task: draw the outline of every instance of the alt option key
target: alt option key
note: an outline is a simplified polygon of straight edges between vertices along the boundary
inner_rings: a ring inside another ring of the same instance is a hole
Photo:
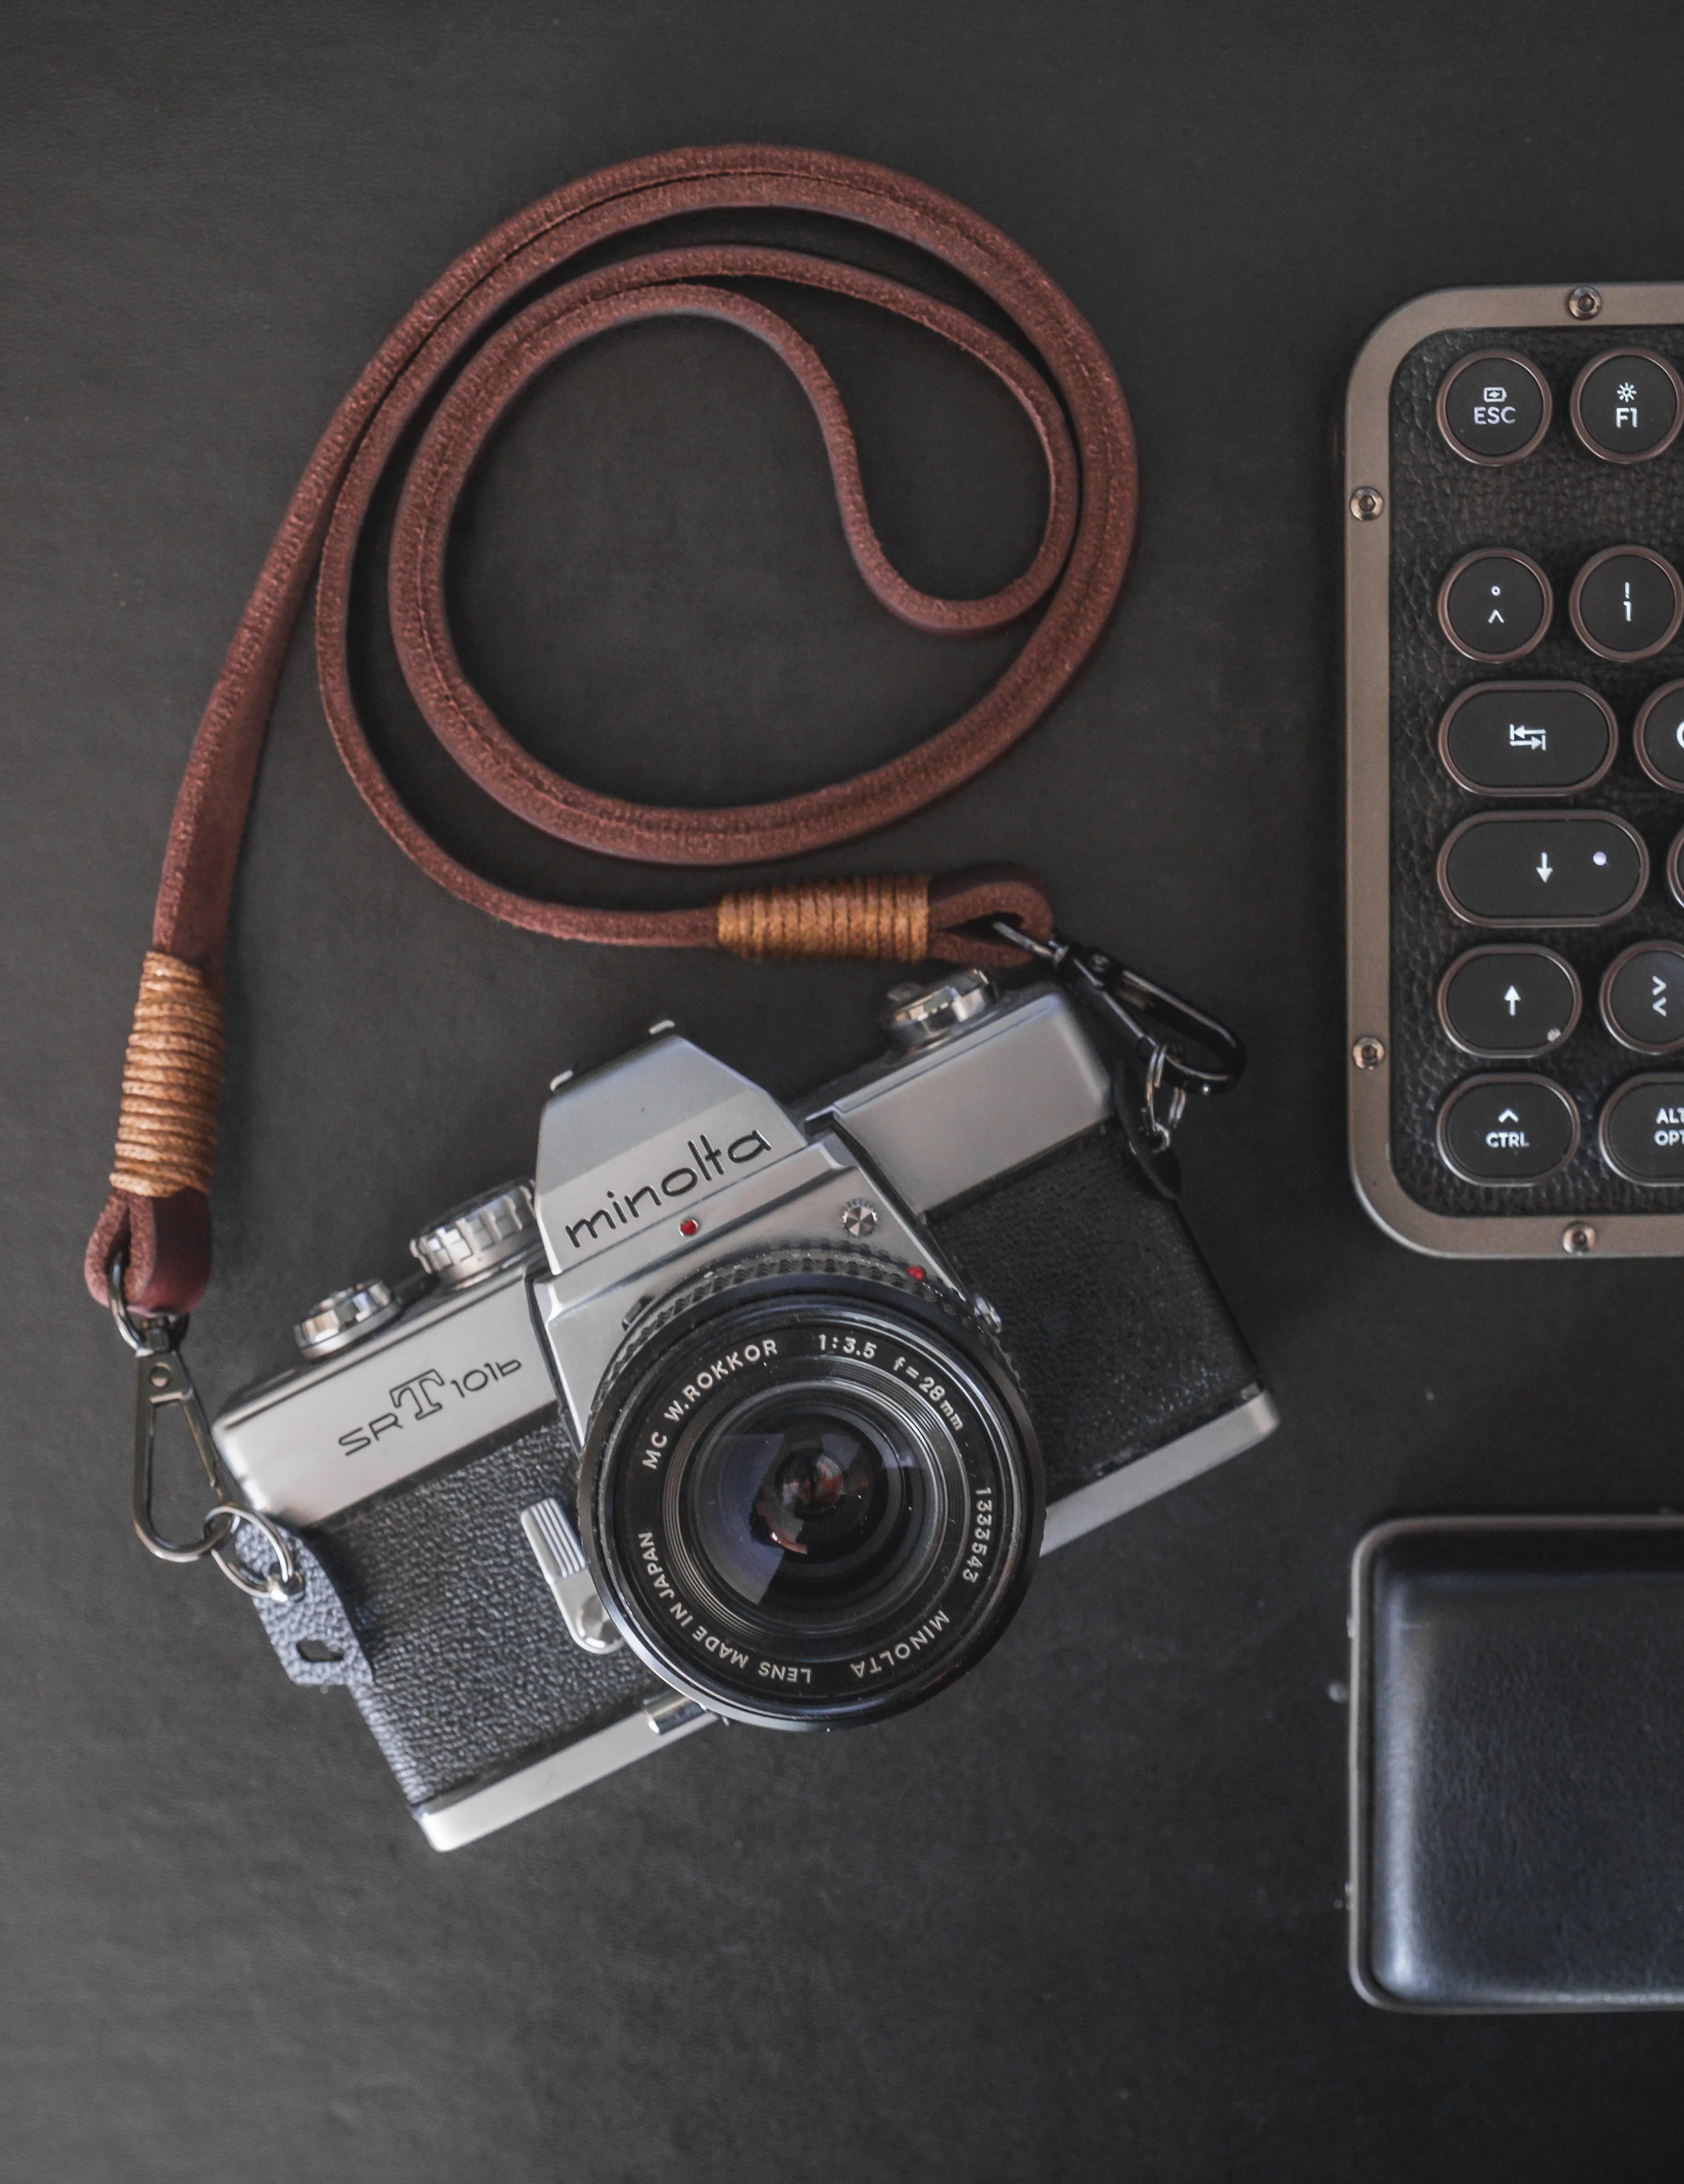
[[[1636,1184],[1684,1184],[1684,1076],[1654,1074],[1632,1078],[1616,1089],[1603,1106],[1598,1123],[1598,1143],[1604,1162],[1616,1173]]]
[[[1453,1091],[1441,1107],[1437,1122],[1437,1143],[1445,1165],[1466,1181],[1482,1185],[1520,1186],[1535,1184],[1557,1173],[1571,1161],[1581,1140],[1578,1108],[1562,1088],[1545,1078],[1520,1075],[1491,1075],[1470,1079]]]

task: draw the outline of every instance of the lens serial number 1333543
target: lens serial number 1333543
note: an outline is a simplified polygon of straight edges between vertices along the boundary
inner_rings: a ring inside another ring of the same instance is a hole
[[[972,1532],[967,1557],[960,1574],[963,1582],[975,1584],[981,1580],[993,1542],[995,1523],[995,1505],[992,1490],[984,1489],[977,1492],[973,1514]]]

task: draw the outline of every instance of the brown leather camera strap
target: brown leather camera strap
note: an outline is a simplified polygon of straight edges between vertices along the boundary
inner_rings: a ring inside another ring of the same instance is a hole
[[[533,204],[459,259],[393,331],[335,414],[293,496],[209,699],[176,805],[125,1071],[113,1190],[86,1256],[88,1287],[104,1303],[111,1267],[121,1259],[126,1301],[140,1312],[186,1312],[203,1293],[209,1268],[209,1188],[221,1067],[221,959],[234,874],[273,693],[313,577],[321,694],[340,754],[369,807],[407,856],[458,898],[513,924],[561,939],[627,945],[728,948],[742,955],[978,961],[1019,960],[973,922],[1006,915],[1041,939],[1051,927],[1045,892],[1031,874],[1000,866],[935,879],[903,875],[738,891],[692,911],[613,912],[533,899],[495,885],[448,855],[403,805],[371,748],[352,689],[346,643],[353,565],[375,488],[406,427],[445,388],[408,465],[388,569],[392,627],[401,667],[424,718],[462,770],[499,804],[555,838],[609,856],[664,866],[733,866],[782,860],[854,839],[923,809],[995,760],[1055,703],[1098,641],[1124,582],[1135,526],[1137,477],[1129,413],[1107,357],[1081,315],[1039,266],[989,223],[935,190],[885,169],[821,152],[741,145],[681,150],[600,170]],[[455,502],[489,432],[532,377],[572,348],[633,319],[700,315],[738,326],[765,343],[790,368],[817,417],[849,547],[863,582],[888,610],[919,630],[957,637],[999,628],[1042,608],[1020,652],[987,694],[913,750],[853,779],[767,804],[710,810],[652,807],[593,793],[548,771],[516,743],[468,682],[451,644],[443,588],[446,543]],[[868,519],[851,432],[838,391],[811,347],[778,314],[721,281],[789,282],[858,299],[923,326],[985,365],[1014,395],[1038,436],[1050,479],[1046,530],[1029,569],[991,598],[950,601],[919,593],[890,566]],[[860,225],[914,245],[959,273],[1004,315],[1023,346],[932,296],[837,259],[755,245],[682,244],[619,257],[517,301],[570,263],[686,214],[792,210]]]

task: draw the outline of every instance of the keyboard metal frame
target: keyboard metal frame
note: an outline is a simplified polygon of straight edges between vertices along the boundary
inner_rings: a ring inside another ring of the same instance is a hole
[[[1360,351],[1348,382],[1344,431],[1346,813],[1348,1131],[1352,1178],[1364,1207],[1388,1234],[1418,1251],[1441,1256],[1605,1257],[1684,1255],[1684,1188],[1679,1213],[1447,1215],[1422,1207],[1400,1184],[1391,1162],[1391,855],[1390,399],[1394,375],[1417,343],[1443,332],[1593,326],[1615,346],[1622,329],[1684,323],[1684,283],[1565,284],[1445,290],[1416,298],[1382,320]],[[1579,320],[1567,299],[1586,284],[1603,298],[1592,322]],[[1379,513],[1359,515],[1363,494],[1379,495]]]

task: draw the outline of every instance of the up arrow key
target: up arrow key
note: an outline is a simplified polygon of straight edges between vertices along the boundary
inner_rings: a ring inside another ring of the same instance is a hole
[[[1503,997],[1506,1004],[1511,1018],[1514,1017],[1521,997],[1518,989],[1511,983]]]

